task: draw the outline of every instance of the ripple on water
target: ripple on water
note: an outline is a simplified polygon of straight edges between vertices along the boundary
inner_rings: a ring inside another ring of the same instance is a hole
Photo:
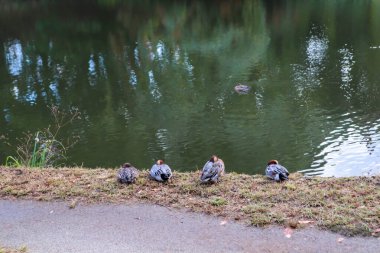
[[[321,143],[318,147],[319,152],[314,156],[314,160],[309,169],[301,171],[309,176],[315,175],[332,176],[356,176],[380,174],[380,119],[364,120],[355,113],[347,113],[336,116],[337,123],[334,129],[330,131],[328,135]]]

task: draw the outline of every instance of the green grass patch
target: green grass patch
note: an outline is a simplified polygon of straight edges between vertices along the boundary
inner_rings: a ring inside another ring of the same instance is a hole
[[[210,200],[210,204],[214,206],[222,206],[227,204],[228,203],[226,199],[220,197],[216,197]]]

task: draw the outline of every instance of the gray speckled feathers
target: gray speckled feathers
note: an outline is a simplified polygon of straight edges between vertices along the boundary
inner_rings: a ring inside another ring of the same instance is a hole
[[[129,184],[135,182],[139,174],[138,170],[135,167],[128,163],[125,163],[120,169],[118,173],[117,178],[118,182],[123,183]]]
[[[157,181],[163,182],[164,181],[168,181],[172,176],[172,172],[170,168],[167,164],[165,164],[163,160],[158,160],[156,164],[153,165],[150,171],[150,174],[151,178]]]
[[[269,162],[266,168],[266,176],[276,181],[280,181],[287,180],[288,178],[289,173],[287,169],[283,166],[279,164],[278,163],[276,160],[273,160]]]
[[[223,160],[219,158],[216,156],[212,156],[210,160],[206,162],[202,170],[202,173],[200,178],[201,182],[206,183],[208,182],[215,183],[219,181],[225,170],[225,166]]]

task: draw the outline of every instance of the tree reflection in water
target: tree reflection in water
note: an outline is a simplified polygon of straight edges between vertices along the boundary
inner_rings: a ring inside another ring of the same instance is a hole
[[[379,41],[380,7],[375,1],[359,1],[352,3],[309,1],[131,1],[94,1],[4,1],[0,8],[0,36],[3,47],[0,65],[0,130],[12,140],[25,131],[41,128],[49,124],[46,106],[52,104],[64,107],[77,106],[84,116],[82,123],[68,129],[82,135],[81,141],[71,153],[72,163],[88,166],[115,166],[127,160],[133,161],[137,168],[147,166],[159,157],[168,160],[174,169],[187,170],[202,166],[199,158],[215,153],[224,158],[228,168],[247,173],[262,173],[266,161],[277,157],[292,171],[311,168],[311,173],[319,171],[326,175],[361,174],[368,166],[377,168],[380,155],[377,148],[379,141],[378,127],[379,81],[377,66],[380,52],[369,48]],[[234,93],[233,88],[238,82],[252,87],[252,91],[244,97]],[[340,150],[353,148],[357,154],[345,158],[330,145],[338,145]],[[333,156],[341,160],[348,172],[344,172],[335,165],[326,166]],[[0,149],[1,157],[13,151],[2,143]],[[371,140],[371,150],[362,147],[363,140]],[[336,137],[336,128],[343,134]],[[346,112],[355,111],[355,117]]]

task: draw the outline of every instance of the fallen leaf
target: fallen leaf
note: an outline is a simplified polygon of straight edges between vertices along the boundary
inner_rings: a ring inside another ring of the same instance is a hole
[[[378,233],[380,233],[380,228],[373,230],[372,235],[373,236],[378,236]],[[379,239],[380,239],[380,238],[379,237]]]
[[[284,234],[286,238],[291,238],[293,231],[291,228],[288,227],[284,229]]]
[[[74,209],[76,207],[77,203],[76,199],[75,201],[74,199],[69,205],[69,209]]]
[[[305,224],[314,223],[314,221],[312,220],[299,220],[298,223],[301,224]]]
[[[337,239],[338,244],[339,243],[342,243],[344,240],[345,239],[341,237]]]
[[[220,222],[220,225],[224,225],[228,223],[226,222],[228,221],[224,220]]]

